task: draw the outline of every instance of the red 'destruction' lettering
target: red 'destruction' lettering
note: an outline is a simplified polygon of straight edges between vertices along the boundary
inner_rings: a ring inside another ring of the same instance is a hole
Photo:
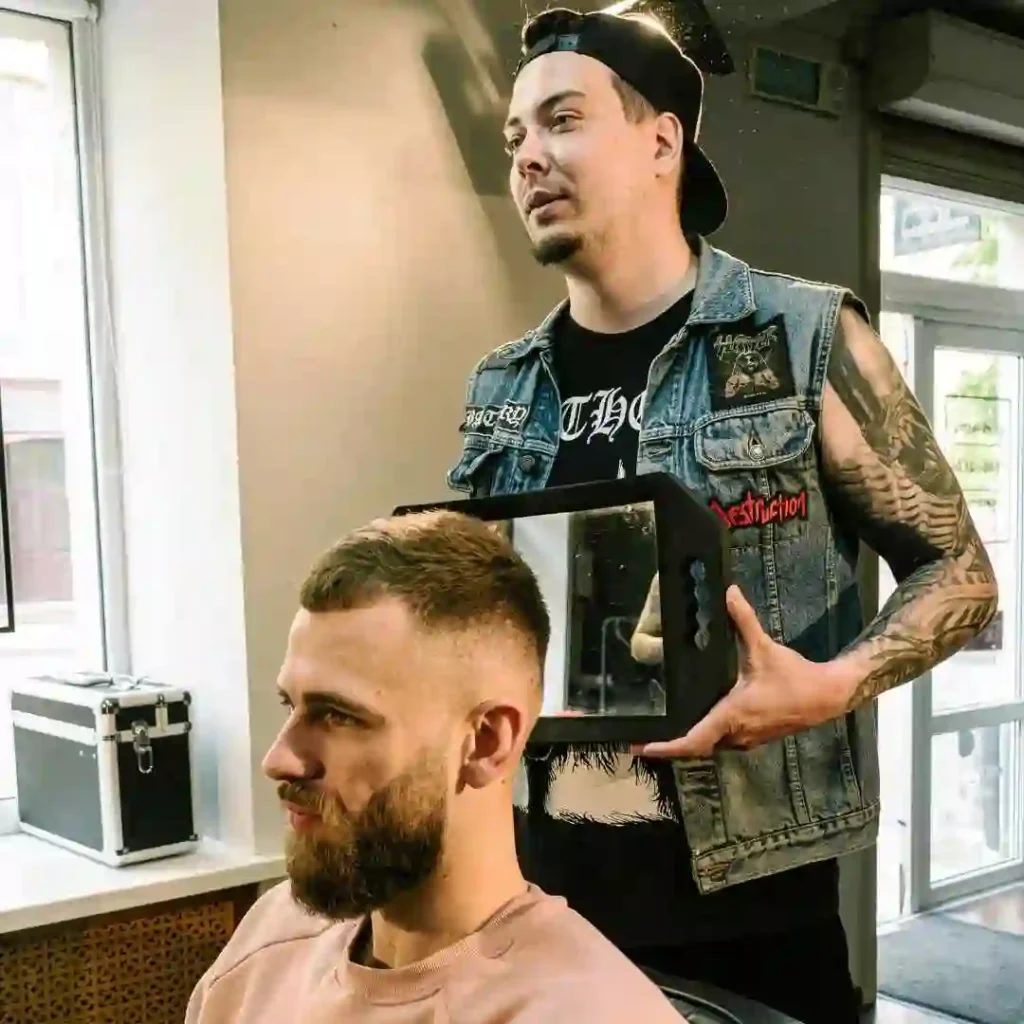
[[[775,523],[781,524],[796,519],[807,520],[807,493],[805,489],[793,495],[782,493],[767,497],[748,491],[745,498],[728,506],[724,506],[716,499],[712,499],[709,506],[723,521],[730,530],[747,527],[760,527]]]

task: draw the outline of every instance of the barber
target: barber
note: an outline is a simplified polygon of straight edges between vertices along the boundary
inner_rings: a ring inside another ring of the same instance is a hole
[[[717,172],[698,144],[703,94],[702,74],[658,25],[644,18],[554,10],[527,23],[505,130],[512,193],[537,260],[564,273],[568,296],[537,328],[481,359],[469,377],[461,457],[447,475],[450,487],[476,495],[517,492],[658,471],[670,471],[714,510],[731,533],[734,586],[726,597],[742,646],[736,687],[685,737],[633,751],[564,749],[526,763],[527,796],[519,821],[519,855],[529,878],[558,893],[641,965],[745,994],[809,1024],[854,1024],[860,1016],[839,909],[839,857],[875,844],[880,806],[874,699],[946,659],[987,625],[997,605],[995,576],[954,477],[918,404],[873,329],[863,303],[846,289],[754,269],[705,241],[725,220],[728,199]],[[861,622],[856,567],[860,540],[886,560],[899,586],[872,622]],[[658,636],[633,637],[646,662]]]

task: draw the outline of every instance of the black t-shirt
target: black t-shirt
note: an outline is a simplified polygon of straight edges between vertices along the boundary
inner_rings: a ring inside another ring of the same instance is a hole
[[[712,941],[779,930],[838,912],[838,865],[834,860],[793,869],[701,896],[693,878],[670,762],[639,759],[611,750],[577,750],[566,747],[528,757],[527,772],[532,797],[530,814],[517,813],[517,843],[526,876],[546,890],[562,895],[620,948],[629,950]],[[651,362],[689,318],[692,291],[656,319],[624,334],[604,335],[581,328],[566,314],[555,328],[552,364],[562,404],[559,446],[548,487],[635,475],[642,407]]]
[[[651,363],[673,335],[681,330],[690,312],[693,297],[691,292],[649,323],[624,333],[605,335],[585,329],[565,314],[556,327],[553,349],[553,368],[561,399],[559,449],[547,487],[635,476],[643,400]]]

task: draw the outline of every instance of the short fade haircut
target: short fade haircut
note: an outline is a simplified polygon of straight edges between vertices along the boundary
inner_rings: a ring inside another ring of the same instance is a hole
[[[457,631],[511,624],[535,650],[542,669],[550,636],[549,615],[534,573],[496,525],[451,511],[437,510],[377,520],[348,534],[317,559],[300,590],[300,603],[305,610],[315,613],[364,608],[388,596],[401,600],[423,627]]]

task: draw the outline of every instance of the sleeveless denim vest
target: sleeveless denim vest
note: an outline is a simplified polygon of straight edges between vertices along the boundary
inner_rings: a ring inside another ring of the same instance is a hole
[[[822,482],[816,433],[830,350],[842,304],[850,303],[868,318],[864,305],[846,289],[755,270],[701,240],[692,312],[683,330],[669,340],[650,368],[639,439],[637,472],[670,471],[715,511],[730,531],[733,575],[773,638],[815,661],[828,661],[855,639],[862,627],[856,575],[857,537],[832,514]],[[698,888],[705,892],[870,846],[877,835],[879,784],[875,706],[871,704],[836,720],[750,751],[722,750],[709,759],[675,761],[673,767]],[[552,327],[565,302],[537,328],[479,361],[468,381],[461,456],[446,477],[452,489],[480,496],[544,488],[558,448],[561,403],[551,368]]]

